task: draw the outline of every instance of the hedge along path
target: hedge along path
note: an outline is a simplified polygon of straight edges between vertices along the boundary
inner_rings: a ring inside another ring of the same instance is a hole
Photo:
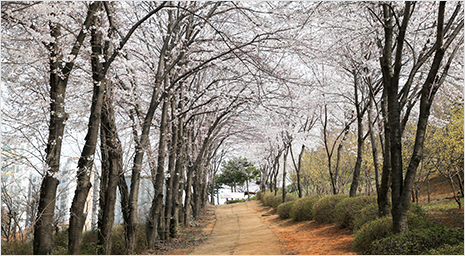
[[[210,236],[205,242],[191,252],[191,255],[282,255],[281,243],[276,236],[261,219],[259,215],[251,210],[247,203],[235,203],[228,205],[220,205],[216,207],[216,223]]]

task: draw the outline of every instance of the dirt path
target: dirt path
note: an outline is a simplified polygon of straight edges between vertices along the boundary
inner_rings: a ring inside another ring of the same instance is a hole
[[[237,203],[229,205],[219,205],[216,209],[216,222],[212,232],[209,238],[191,253],[193,255],[278,255],[283,254],[281,244],[279,240],[276,236],[261,219],[260,214],[250,209],[250,203]]]

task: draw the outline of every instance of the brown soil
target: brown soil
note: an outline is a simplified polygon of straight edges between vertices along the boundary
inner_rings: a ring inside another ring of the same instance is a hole
[[[353,239],[352,232],[346,229],[340,229],[334,224],[324,224],[313,221],[295,222],[289,219],[281,219],[271,207],[264,206],[260,201],[255,200],[245,203],[247,209],[255,214],[276,236],[279,242],[282,253],[292,255],[296,254],[305,255],[350,255],[356,254],[351,249]],[[186,255],[191,253],[206,241],[211,242],[213,229],[217,223],[217,218],[215,215],[215,211],[224,206],[209,206],[203,217],[197,222],[195,226],[181,230],[179,237],[168,242],[160,243],[156,249],[146,253],[153,254]],[[464,229],[464,210],[455,208],[449,209],[435,208],[431,208],[429,217],[433,222],[442,223],[451,228]],[[439,177],[432,177],[430,191],[431,205],[442,202],[449,201],[454,202],[448,181]],[[426,191],[422,190],[419,196],[419,202],[423,205],[427,205],[427,195]]]
[[[262,215],[262,219],[277,236],[283,245],[283,253],[293,255],[350,255],[356,254],[351,249],[353,237],[351,232],[346,229],[340,229],[334,224],[324,224],[313,221],[295,222],[290,219],[281,219],[278,215],[274,214],[274,209],[264,206],[260,201],[256,200],[247,202],[252,210]]]
[[[180,230],[177,238],[173,238],[169,241],[159,241],[155,249],[147,251],[145,254],[150,255],[187,255],[191,253],[196,247],[204,242],[208,238],[212,231],[216,221],[215,212],[216,206],[208,205],[205,211],[198,221],[194,223],[191,227],[187,227]]]

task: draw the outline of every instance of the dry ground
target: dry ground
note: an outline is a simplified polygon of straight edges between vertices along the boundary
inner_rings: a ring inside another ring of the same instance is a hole
[[[250,211],[256,214],[261,220],[276,236],[279,241],[278,243],[283,254],[317,255],[331,254],[332,255],[341,255],[356,254],[351,249],[353,237],[351,232],[345,229],[339,229],[335,224],[322,224],[314,221],[296,222],[289,219],[281,220],[271,207],[264,206],[261,202],[256,200],[245,203]],[[435,222],[442,223],[451,228],[464,229],[464,213],[463,209],[458,209],[452,198],[452,194],[448,181],[434,176],[431,180],[431,202],[427,205],[427,195],[425,190],[421,190],[419,203],[428,208],[430,213],[429,218]],[[190,227],[182,230],[179,237],[168,242],[159,244],[157,249],[152,251],[147,252],[147,254],[157,254],[186,255],[191,253],[205,242],[209,240],[213,230],[217,221],[215,214],[216,206],[209,206],[204,216],[198,221],[196,226]]]
[[[263,220],[268,226],[279,238],[282,244],[284,253],[292,255],[346,255],[355,254],[351,249],[353,237],[351,232],[345,229],[339,229],[335,224],[326,224],[318,223],[314,221],[295,222],[290,219],[282,219],[277,215],[273,213],[273,209],[264,205],[258,200],[247,202],[253,211],[261,214]]]

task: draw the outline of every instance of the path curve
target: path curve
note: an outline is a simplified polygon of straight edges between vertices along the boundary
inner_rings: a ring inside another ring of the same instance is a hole
[[[220,205],[216,207],[216,223],[210,236],[205,242],[191,252],[191,255],[281,255],[282,251],[279,240],[276,236],[261,219],[259,214],[252,211],[246,203],[236,203],[228,205]]]

